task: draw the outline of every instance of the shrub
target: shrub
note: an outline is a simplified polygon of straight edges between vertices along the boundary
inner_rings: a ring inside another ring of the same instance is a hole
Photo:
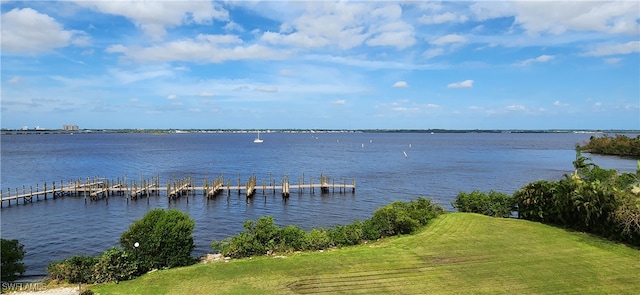
[[[635,188],[629,191],[620,191],[616,192],[616,196],[619,200],[620,204],[613,213],[613,221],[620,234],[620,239],[635,245],[640,245],[640,186],[636,186]]]
[[[478,213],[490,216],[507,218],[510,217],[515,205],[514,198],[504,193],[498,192],[492,190],[487,194],[476,190],[468,194],[463,192],[459,193],[452,205],[455,208],[460,212]]]
[[[330,245],[330,239],[326,231],[322,229],[315,229],[315,228],[306,234],[305,239],[305,244],[306,248],[303,250],[320,250],[328,248]]]
[[[603,169],[592,163],[588,162],[588,158],[583,157],[578,148],[574,162],[575,172],[556,182],[540,181],[528,184],[514,193],[514,198],[517,203],[519,217],[525,219],[553,224],[578,230],[597,234],[606,238],[623,241],[635,245],[640,245],[640,185],[638,181],[640,174],[640,168],[635,174],[629,173],[619,174],[614,170]]]
[[[327,230],[327,235],[329,236],[331,245],[338,247],[348,246],[355,245],[359,244],[364,238],[364,223],[358,220],[357,220],[352,223],[345,225],[337,225],[332,228]]]
[[[98,257],[80,255],[76,255],[67,259],[50,263],[47,269],[49,276],[53,279],[66,281],[70,283],[93,283],[94,281],[93,271],[98,259]]]
[[[196,260],[190,255],[195,246],[192,235],[195,223],[188,215],[175,209],[169,210],[155,209],[150,211],[141,219],[134,222],[122,235],[120,239],[120,243],[125,252],[132,257],[141,272],[145,272],[151,269],[169,268],[193,264]]]
[[[93,281],[97,283],[101,283],[115,281],[123,281],[135,278],[138,274],[138,268],[130,254],[121,249],[115,248],[115,247],[105,251],[98,259],[98,260],[94,267],[93,277]]]
[[[306,233],[305,231],[296,226],[290,225],[279,230],[279,244],[277,245],[275,250],[278,251],[286,252],[302,250],[306,248],[306,238],[305,240]]]
[[[4,239],[0,239],[0,247],[1,253],[0,257],[1,281],[12,281],[16,279],[25,272],[26,266],[21,262],[24,257],[25,253],[24,247],[19,241],[15,239],[11,240]]]
[[[392,203],[376,210],[371,220],[371,224],[367,225],[373,227],[371,231],[379,233],[380,237],[391,236],[401,234],[407,234],[411,233],[421,226],[420,222],[412,217],[412,209],[410,205],[406,203],[398,201]],[[413,213],[415,216],[417,213]]]
[[[399,234],[411,233],[445,210],[442,207],[432,203],[429,199],[419,198],[418,200],[407,203],[398,201],[376,210],[373,217],[362,222],[357,220],[347,225],[337,225],[327,230],[323,229],[313,229],[307,233],[303,230],[295,226],[289,226],[281,228],[275,225],[272,216],[260,217],[256,222],[249,220],[244,223],[244,230],[235,236],[219,241],[213,241],[211,245],[212,250],[221,252],[223,255],[235,258],[246,257],[279,251],[283,252],[303,250],[319,250],[334,246],[340,247],[359,244],[363,240],[374,240],[384,236]]]

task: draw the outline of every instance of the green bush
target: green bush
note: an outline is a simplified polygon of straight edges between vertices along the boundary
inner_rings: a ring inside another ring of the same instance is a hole
[[[420,198],[418,200],[407,203],[399,201],[394,202],[381,208],[377,209],[371,219],[364,222],[363,235],[366,239],[376,239],[382,237],[412,233],[420,227],[426,225],[429,220],[444,212],[444,210],[441,206],[431,203],[430,199]]]
[[[511,216],[511,212],[514,210],[515,204],[513,197],[501,192],[497,192],[492,190],[487,194],[476,190],[470,193],[460,192],[452,203],[452,206],[460,212],[478,213],[490,216],[507,218]]]
[[[80,283],[94,283],[94,268],[98,260],[98,257],[80,255],[76,255],[67,259],[50,263],[47,269],[50,278],[56,280],[60,280],[75,284]]]
[[[279,234],[279,243],[274,251],[284,252],[288,252],[301,250],[306,248],[306,241],[305,237],[307,232],[296,226],[290,225],[280,229]]]
[[[331,241],[326,231],[322,229],[315,229],[315,228],[306,234],[305,239],[305,244],[306,248],[303,250],[320,250],[329,248]]]
[[[348,246],[355,245],[359,244],[364,238],[364,223],[358,220],[346,225],[337,225],[327,230],[327,234],[329,237],[332,245],[338,247]]]
[[[0,257],[1,281],[12,281],[16,279],[25,272],[26,266],[21,262],[24,257],[25,253],[24,247],[19,241],[15,239],[11,240],[4,239],[0,239],[0,249],[1,253]]]
[[[196,260],[190,255],[195,246],[192,235],[195,223],[188,215],[175,209],[169,210],[155,209],[150,211],[141,219],[134,222],[122,235],[120,239],[120,243],[125,252],[134,260],[142,273],[152,269],[156,269],[169,268],[193,264]],[[138,247],[135,246],[137,242]]]
[[[295,226],[289,226],[281,228],[275,225],[272,216],[261,217],[256,221],[249,220],[244,223],[244,230],[235,236],[219,241],[213,241],[211,245],[212,250],[217,251],[228,257],[236,258],[260,255],[276,252],[287,252],[305,250],[321,250],[334,246],[338,247],[354,245],[358,244],[364,240],[374,240],[384,236],[411,233],[421,226],[426,224],[431,219],[444,212],[443,208],[424,198],[419,199],[408,203],[396,202],[376,210],[373,217],[362,222],[357,220],[347,225],[337,225],[327,230],[323,229],[313,229],[307,233],[303,230]]]
[[[584,146],[579,148],[591,153],[613,155],[625,156],[640,157],[640,136],[636,136],[636,138],[632,138],[625,135],[617,135],[614,137],[609,137],[607,134],[602,136],[592,136],[589,141]]]
[[[635,245],[640,245],[640,185],[638,180],[640,175],[640,169],[635,174],[629,173],[620,174],[612,169],[603,169],[592,163],[577,150],[574,163],[575,172],[556,182],[540,181],[528,184],[514,193],[514,199],[517,204],[519,218],[548,223],[596,234],[611,239],[623,241]]]
[[[135,278],[138,274],[138,267],[135,263],[134,259],[126,251],[114,247],[105,251],[98,259],[98,260],[94,267],[93,277],[93,281],[97,283],[102,283],[116,281],[114,282],[129,280]]]
[[[632,189],[627,191],[616,191],[616,197],[619,201],[619,205],[615,210],[613,214],[613,222],[618,231],[620,240],[626,241],[634,245],[640,245],[640,186],[637,186]]]

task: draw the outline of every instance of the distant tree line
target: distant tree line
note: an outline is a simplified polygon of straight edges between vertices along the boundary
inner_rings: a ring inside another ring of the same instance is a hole
[[[602,136],[591,136],[589,141],[583,146],[578,146],[582,151],[595,154],[613,155],[640,158],[640,134],[634,138],[629,137],[625,135],[615,135],[615,137],[611,137],[606,134]]]
[[[589,158],[583,156],[578,148],[574,163],[575,173],[565,175],[560,181],[538,181],[527,184],[511,196],[501,193],[491,192],[487,194],[476,191],[469,194],[465,193],[460,193],[451,205],[461,212],[472,212],[501,217],[510,217],[512,211],[520,218],[532,221],[536,221],[599,235],[608,239],[620,241],[640,247],[640,160],[636,173],[619,173],[613,169],[603,169],[590,162]]]

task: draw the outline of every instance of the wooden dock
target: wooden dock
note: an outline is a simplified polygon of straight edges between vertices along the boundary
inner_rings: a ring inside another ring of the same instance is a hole
[[[318,182],[311,178],[305,184],[304,173],[296,185],[291,185],[288,175],[283,177],[279,183],[270,174],[268,182],[264,181],[259,184],[255,175],[251,175],[243,184],[239,174],[236,185],[232,185],[230,179],[225,179],[223,175],[211,181],[204,179],[201,186],[197,186],[194,179],[190,176],[179,179],[174,179],[166,182],[166,186],[161,187],[159,175],[153,178],[127,181],[126,177],[108,180],[104,177],[96,177],[64,182],[53,182],[48,186],[46,182],[41,188],[38,184],[27,189],[24,185],[20,191],[17,187],[13,191],[8,188],[4,191],[0,190],[0,209],[5,203],[9,206],[13,203],[17,204],[27,204],[36,201],[67,196],[83,198],[85,202],[104,199],[108,202],[109,197],[116,196],[125,197],[127,201],[142,198],[148,198],[152,196],[160,196],[160,192],[164,192],[170,202],[184,196],[194,195],[201,191],[206,198],[214,198],[222,194],[230,196],[233,191],[249,199],[260,193],[264,196],[278,192],[285,198],[289,197],[293,188],[300,194],[307,191],[311,194],[315,194],[316,188],[321,194],[334,193],[355,193],[356,184],[353,178],[349,183],[344,178],[337,181],[321,174]]]

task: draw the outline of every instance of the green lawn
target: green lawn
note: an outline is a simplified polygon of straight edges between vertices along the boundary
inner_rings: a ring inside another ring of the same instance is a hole
[[[391,238],[365,245],[330,251],[298,254],[284,258],[260,257],[167,270],[151,273],[132,281],[95,286],[90,289],[99,294],[312,294],[316,293],[337,294],[504,294],[640,294],[640,251],[623,245],[609,242],[592,236],[522,220],[493,218],[475,214],[453,213],[438,217],[417,234]]]

